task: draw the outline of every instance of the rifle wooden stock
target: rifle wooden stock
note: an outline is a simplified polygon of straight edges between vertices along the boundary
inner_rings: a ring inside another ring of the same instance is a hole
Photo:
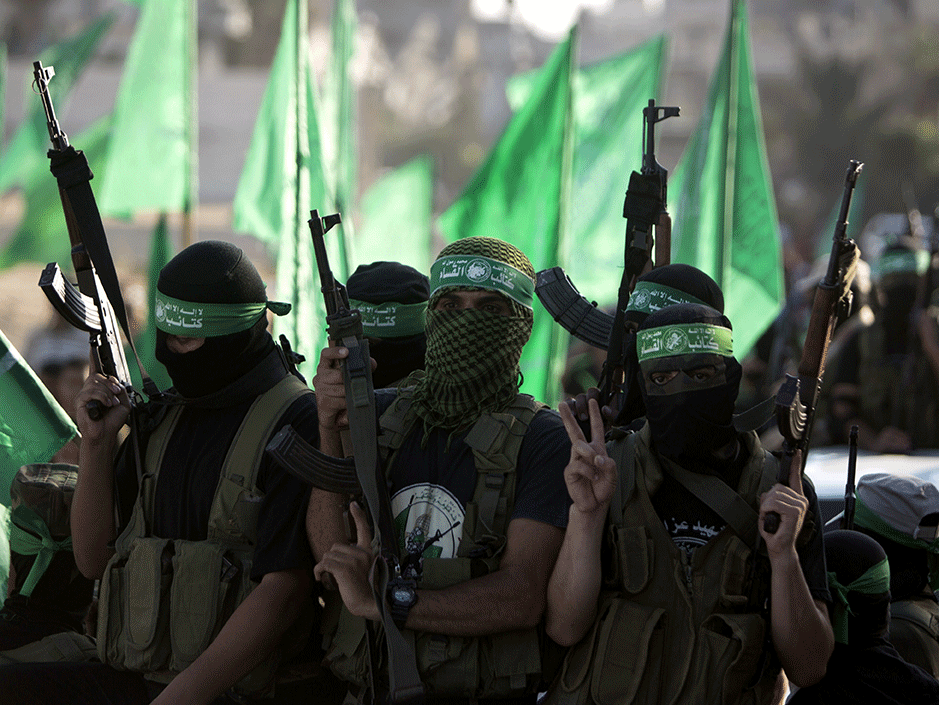
[[[837,308],[843,297],[849,297],[850,280],[842,272],[842,258],[846,255],[857,258],[857,248],[846,236],[847,218],[854,189],[863,164],[851,159],[847,172],[839,217],[837,221],[826,275],[816,289],[811,315],[798,369],[799,375],[797,380],[790,375],[777,395],[776,414],[778,427],[784,439],[778,482],[788,486],[795,453],[801,451],[800,473],[804,469],[829,346],[836,321]],[[764,531],[773,535],[779,529],[780,515],[776,512],[768,512],[764,520]]]

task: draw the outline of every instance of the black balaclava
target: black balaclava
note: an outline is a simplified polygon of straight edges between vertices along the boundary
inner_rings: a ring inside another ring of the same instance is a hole
[[[700,324],[726,329],[726,336],[730,334],[731,324],[725,316],[709,306],[698,304],[680,304],[661,309],[649,315],[640,326],[637,335],[637,345],[642,382],[641,389],[654,448],[660,455],[678,462],[694,471],[717,471],[727,461],[716,458],[715,452],[725,448],[737,438],[733,425],[733,414],[742,373],[741,366],[732,355],[706,351],[644,360],[642,332],[664,327]],[[650,381],[650,372],[657,370],[687,370],[704,365],[717,367],[717,374],[705,383],[698,384],[683,372],[667,385],[659,388]]]
[[[825,534],[824,541],[827,569],[841,586],[850,586],[869,571],[888,557],[878,542],[866,535],[855,531],[837,530]],[[848,645],[861,648],[884,643],[889,623],[890,589],[862,589],[850,589],[847,593],[847,599],[850,610],[847,614],[848,626]]]
[[[346,287],[350,300],[378,304],[388,303],[410,305],[426,303],[429,297],[429,282],[428,277],[412,267],[397,262],[380,261],[365,265],[360,265],[348,279]],[[375,335],[366,328],[365,332],[369,339],[369,352],[378,365],[373,373],[373,383],[376,388],[386,387],[406,377],[412,372],[423,367],[426,348],[426,334],[422,332],[410,335]]]
[[[908,351],[911,316],[916,300],[919,278],[917,266],[918,248],[915,241],[909,236],[896,236],[885,248],[878,261],[877,267],[879,299],[881,306],[880,317],[884,330],[884,355],[905,355]]]
[[[205,303],[258,303],[267,301],[265,286],[257,270],[238,247],[222,241],[202,241],[189,246],[177,255],[161,270],[157,285],[158,292],[182,301]],[[267,330],[267,317],[262,313],[251,328],[232,334],[206,338],[204,344],[194,351],[181,354],[171,352],[167,346],[167,334],[158,329],[156,339],[156,357],[166,368],[177,391],[186,398],[194,399],[216,392],[243,376],[275,349],[274,342]]]
[[[670,288],[691,296],[721,313],[724,311],[724,299],[721,289],[713,279],[700,269],[687,264],[675,263],[656,268],[639,277],[637,281],[637,289],[641,289],[640,283],[648,283]],[[625,397],[615,421],[615,425],[625,425],[646,414],[641,392],[642,384],[635,347],[630,345],[625,352],[628,357],[626,364],[626,370],[635,370],[636,378],[625,385]],[[650,314],[638,308],[628,308],[624,315],[627,323],[637,327]],[[638,294],[631,297],[631,303],[635,305]]]

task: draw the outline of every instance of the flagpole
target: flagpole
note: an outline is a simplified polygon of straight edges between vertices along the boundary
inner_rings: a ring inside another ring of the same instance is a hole
[[[739,11],[742,3],[745,9],[745,0],[732,0],[730,24],[728,35],[729,48],[728,55],[728,107],[725,117],[725,136],[727,148],[725,153],[724,176],[725,182],[723,198],[724,213],[723,211],[719,269],[721,286],[724,291],[728,291],[732,258],[734,213],[738,135],[739,79],[739,44],[737,40],[741,22]]]
[[[187,114],[185,124],[188,152],[186,182],[186,192],[183,203],[182,236],[182,249],[186,248],[194,242],[194,220],[193,213],[198,196],[197,166],[198,154],[198,121],[197,84],[198,64],[197,41],[197,0],[191,0],[186,3],[187,13],[187,28],[189,33],[188,56],[189,70],[184,72],[184,94],[187,98],[186,105]]]

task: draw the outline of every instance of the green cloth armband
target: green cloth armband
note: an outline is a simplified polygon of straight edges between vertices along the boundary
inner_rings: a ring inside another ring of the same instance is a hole
[[[350,308],[359,310],[365,335],[369,337],[383,338],[410,337],[424,332],[427,303],[423,302],[408,304],[389,302],[378,304],[354,300],[349,300]]]
[[[733,351],[732,344],[732,331],[728,328],[702,323],[691,323],[689,324],[678,324],[638,331],[636,344],[639,361],[675,356],[704,353],[731,356]]]
[[[157,291],[155,298],[154,316],[157,328],[171,335],[190,337],[218,337],[246,330],[255,324],[267,309],[277,315],[284,315],[290,311],[291,307],[290,303],[270,302],[226,304],[216,303],[198,303],[182,301],[165,295]]]
[[[438,290],[444,287],[475,287],[499,292],[521,305],[531,310],[533,306],[534,283],[528,275],[509,265],[499,261],[477,255],[452,255],[439,258],[431,265],[430,278],[431,297]]]
[[[643,313],[648,315],[668,306],[686,303],[692,303],[706,305],[703,301],[675,288],[652,282],[638,281],[630,297],[625,311],[633,311]]]
[[[22,504],[12,509],[9,536],[10,550],[23,555],[35,555],[36,557],[20,591],[21,596],[29,597],[50,564],[56,552],[72,550],[72,539],[70,535],[61,541],[54,541],[46,524],[36,512]]]

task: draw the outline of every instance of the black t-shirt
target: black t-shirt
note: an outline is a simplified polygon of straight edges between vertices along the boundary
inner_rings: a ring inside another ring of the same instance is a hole
[[[676,545],[690,556],[695,549],[704,545],[726,527],[726,522],[711,508],[672,477],[666,471],[663,475],[663,480],[652,499],[653,506]],[[803,491],[809,502],[809,516],[814,516],[814,529],[808,543],[797,547],[801,567],[811,594],[814,599],[831,602],[831,597],[828,588],[826,568],[818,502],[814,489],[810,483],[803,480]],[[737,486],[740,474],[748,459],[746,452],[741,452],[729,469],[729,474],[737,478],[731,485]],[[740,450],[745,450],[742,442]]]
[[[419,419],[403,443],[391,468],[392,508],[399,534],[405,542],[432,537],[440,530],[441,536],[424,555],[446,558],[454,556],[458,548],[466,505],[472,500],[478,477],[472,450],[464,441],[466,432],[450,437],[449,432],[436,429],[431,432],[426,446],[422,449],[423,427]],[[527,518],[561,528],[566,528],[571,501],[562,474],[570,456],[570,442],[559,415],[553,410],[545,409],[536,414],[521,444],[517,466],[517,482],[511,519]],[[383,391],[379,393],[379,411],[389,407],[395,394]]]
[[[254,399],[222,409],[184,408],[166,451],[158,479],[154,500],[154,518],[151,535],[167,538],[200,541],[206,538],[210,511],[224,459],[231,443]],[[257,526],[257,542],[252,565],[252,579],[259,580],[267,573],[293,569],[312,570],[313,561],[305,531],[305,519],[310,487],[285,471],[264,453],[257,475],[257,488],[262,493]],[[296,399],[282,416],[271,435],[288,423],[304,438],[311,442],[317,438],[318,422],[313,393]],[[133,469],[124,462],[122,454],[117,467],[118,483],[125,487],[136,484]],[[129,493],[122,494],[124,505],[122,516],[130,517],[127,504]]]

